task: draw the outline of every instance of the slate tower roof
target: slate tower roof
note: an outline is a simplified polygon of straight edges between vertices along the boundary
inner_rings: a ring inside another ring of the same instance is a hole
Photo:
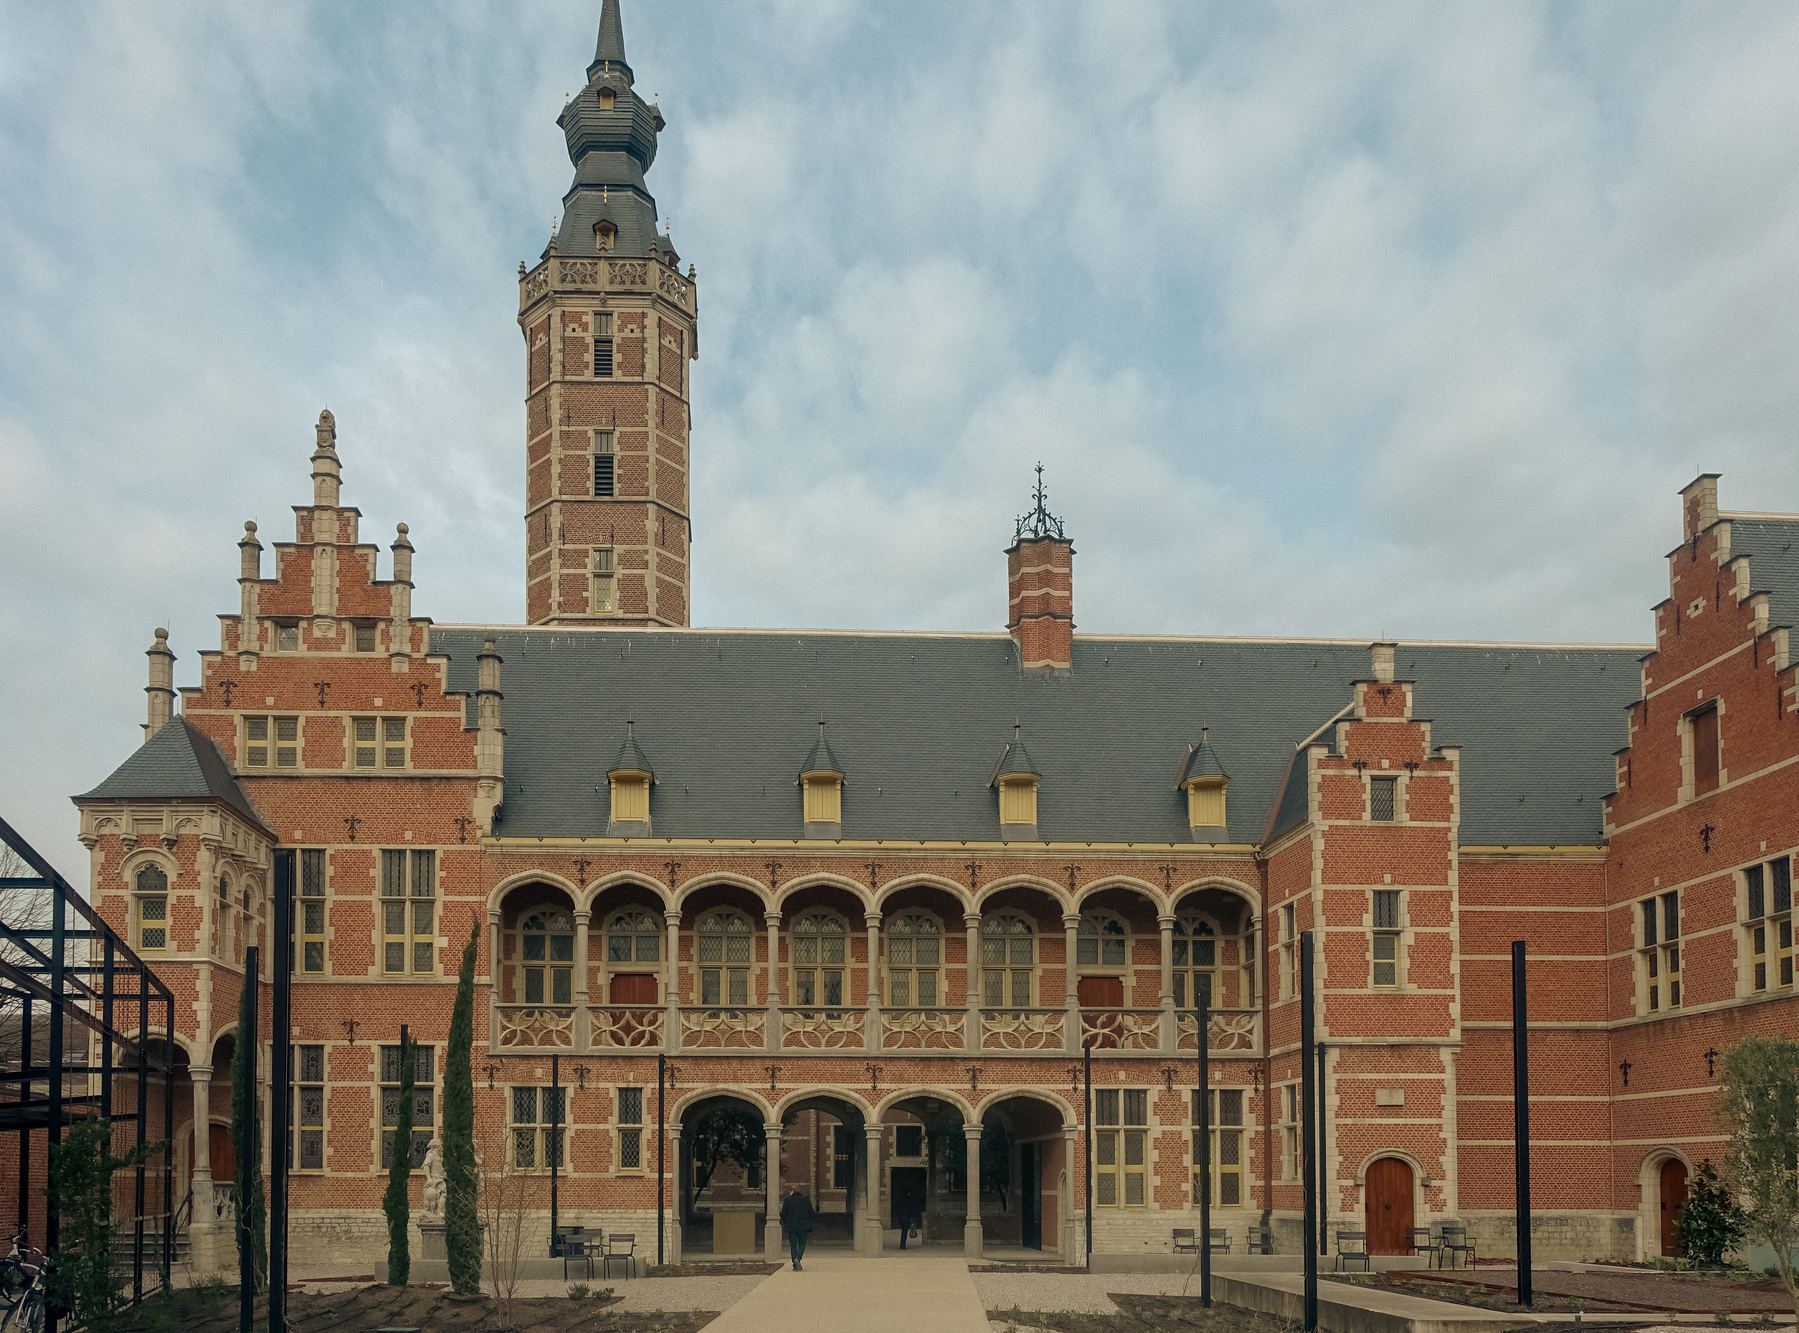
[[[626,60],[619,0],[604,0],[594,61],[588,68],[586,85],[564,108],[557,122],[564,131],[575,177],[563,200],[563,213],[554,244],[559,255],[583,257],[606,253],[627,257],[644,257],[667,246],[658,242],[655,228],[657,207],[643,176],[655,159],[658,135],[664,124],[659,111],[635,93],[633,72]],[[601,223],[610,223],[616,233],[610,249],[603,249],[595,233]]]

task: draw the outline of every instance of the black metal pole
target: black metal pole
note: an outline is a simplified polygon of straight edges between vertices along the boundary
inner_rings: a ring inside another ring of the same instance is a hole
[[[248,1193],[254,1184],[249,1171],[250,1152],[240,1153],[236,1166],[238,1203],[234,1230],[238,1247],[240,1288],[239,1311],[240,1333],[254,1333],[255,1266],[250,1243]],[[242,1051],[248,1074],[247,1120],[245,1141],[252,1146],[258,1142],[256,1065],[257,1061],[259,948],[250,944],[245,950],[243,984],[249,988],[247,1005],[248,1031],[238,1030],[235,1047]]]
[[[1212,1152],[1209,1074],[1209,994],[1202,991],[1197,1012],[1197,1110],[1200,1132],[1194,1151],[1200,1159],[1200,1296],[1202,1308],[1210,1308],[1212,1301],[1210,1247],[1212,1178],[1210,1169]]]
[[[1299,944],[1302,1098],[1305,1108],[1302,1120],[1302,1155],[1304,1159],[1304,1229],[1307,1240],[1304,1246],[1304,1279],[1303,1328],[1309,1333],[1318,1327],[1318,1252],[1310,1240],[1315,1232],[1319,1215],[1318,1179],[1315,1164],[1317,1160],[1317,1126],[1313,1111],[1316,1082],[1313,1053],[1314,1007],[1314,969],[1311,931],[1301,932]]]
[[[550,1118],[550,1140],[549,1152],[551,1169],[550,1186],[550,1204],[552,1231],[552,1255],[560,1249],[558,1238],[559,1214],[559,1170],[561,1151],[561,1096],[559,1074],[559,1055],[552,1055],[552,1074]]]
[[[114,1021],[114,974],[115,966],[113,941],[109,935],[104,942],[102,998],[102,1019],[105,1030],[102,1036],[102,1078],[100,1096],[101,1117],[110,1121],[113,1113],[114,1046],[111,1037]]]
[[[1315,1099],[1317,1163],[1316,1170],[1319,1202],[1316,1241],[1318,1254],[1321,1258],[1329,1256],[1328,1238],[1330,1195],[1328,1176],[1329,1149],[1325,1111],[1326,1103],[1326,1049],[1322,1041],[1314,1041],[1316,1074],[1314,1095]]]
[[[293,916],[296,852],[288,848],[274,852],[274,944],[276,965],[272,970],[271,1017],[272,1022],[270,1207],[268,1220],[269,1274],[268,1316],[270,1333],[286,1333],[285,1306],[288,1261],[289,1157],[291,1150],[292,1086],[291,995],[294,966]]]
[[[1528,1040],[1526,966],[1526,943],[1520,940],[1512,942],[1513,1049],[1517,1259],[1517,1299],[1521,1306],[1530,1307],[1533,1303],[1532,1242],[1530,1224],[1530,1152]]]
[[[147,1143],[148,1070],[152,1047],[150,1015],[149,975],[147,969],[140,969],[137,979],[139,1004],[137,1077],[135,1106],[136,1144],[140,1150]],[[144,1163],[140,1160],[134,1174],[133,1273],[133,1302],[140,1303],[143,1297],[145,1173]]]
[[[165,1016],[165,1032],[171,1035],[165,1047],[162,1139],[164,1143],[163,1154],[162,1211],[162,1243],[158,1266],[161,1289],[166,1293],[171,1289],[172,1250],[174,1243],[173,1163],[175,1147],[173,1126],[174,1102],[173,1058],[175,1049],[172,1036],[175,1020],[173,995],[164,998]]]
[[[658,1053],[657,1060],[658,1088],[657,1093],[657,1157],[658,1161],[657,1238],[657,1264],[659,1268],[665,1264],[664,1237],[666,1232],[664,1193],[666,1185],[666,1144],[664,1079],[666,1064],[666,1053]]]
[[[19,1228],[25,1235],[26,1243],[30,1244],[29,1211],[32,1195],[30,1185],[30,1152],[31,1130],[25,1111],[21,1110],[21,1130],[18,1142],[18,1206]],[[22,1051],[19,1102],[29,1101],[32,1095],[33,1041],[33,996],[27,991],[23,997],[23,1007],[21,1023]],[[50,1248],[47,1240],[44,1249]]]
[[[65,989],[66,906],[63,895],[53,889],[50,970],[49,982],[53,999],[48,1012],[47,1107],[47,1150],[60,1142],[64,1115],[63,1098],[64,1035],[63,1012]],[[56,1251],[59,1239],[59,1219],[55,1210],[46,1199],[44,1251]]]
[[[1083,1048],[1084,1085],[1083,1120],[1084,1132],[1083,1145],[1084,1167],[1085,1231],[1084,1265],[1090,1268],[1092,1248],[1093,1213],[1092,1188],[1092,1101],[1091,1078],[1091,1045]]]

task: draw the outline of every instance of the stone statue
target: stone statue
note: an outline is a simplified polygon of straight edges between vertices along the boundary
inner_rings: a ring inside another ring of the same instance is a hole
[[[442,1219],[445,1211],[446,1183],[440,1140],[434,1135],[428,1145],[423,1164],[425,1175],[422,1204],[424,1214],[431,1218]]]

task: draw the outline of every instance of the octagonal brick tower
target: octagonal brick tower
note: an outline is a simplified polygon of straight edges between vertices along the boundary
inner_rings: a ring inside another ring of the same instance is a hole
[[[689,624],[689,362],[697,357],[697,296],[692,265],[683,277],[671,238],[656,231],[656,204],[644,181],[664,125],[659,109],[638,96],[625,54],[619,0],[604,0],[596,50],[585,84],[559,117],[576,175],[563,199],[560,226],[534,269],[520,265],[520,324],[527,350],[527,622],[683,626]]]

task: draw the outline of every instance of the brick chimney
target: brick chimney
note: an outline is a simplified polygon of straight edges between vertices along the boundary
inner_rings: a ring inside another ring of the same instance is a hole
[[[1062,522],[1047,511],[1041,464],[1038,465],[1033,509],[1018,520],[1013,544],[1008,549],[1008,631],[1019,647],[1021,669],[1071,669],[1073,622],[1072,599],[1072,543],[1065,535]]]

